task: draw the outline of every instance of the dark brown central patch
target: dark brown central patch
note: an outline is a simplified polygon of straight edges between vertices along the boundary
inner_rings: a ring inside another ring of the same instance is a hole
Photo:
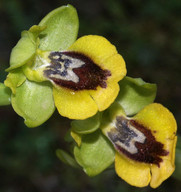
[[[112,73],[108,70],[103,70],[88,57],[80,53],[74,52],[51,52],[49,56],[50,62],[51,60],[51,65],[47,67],[48,68],[44,71],[44,75],[48,78],[52,80],[56,85],[70,89],[75,91],[80,90],[95,90],[99,86],[103,88],[107,87],[106,81],[109,75],[110,77]],[[73,80],[70,79],[71,75]]]
[[[161,162],[163,161],[161,157],[162,156],[166,156],[170,153],[168,151],[164,150],[164,145],[156,140],[151,131],[145,127],[134,120],[129,120],[123,117],[117,117],[116,121],[117,121],[116,125],[116,129],[112,129],[112,131],[108,132],[108,136],[114,145],[117,151],[124,154],[131,159],[137,161],[146,163],[155,164],[159,167]],[[131,153],[131,147],[129,152],[129,148],[133,143],[134,140],[134,146],[137,150],[137,152],[133,153]],[[140,141],[139,143],[139,136],[140,138],[144,138],[144,142]],[[133,131],[135,130],[131,128],[133,127],[138,131]],[[128,147],[127,149],[126,151],[126,147]],[[121,144],[118,143],[120,142]]]

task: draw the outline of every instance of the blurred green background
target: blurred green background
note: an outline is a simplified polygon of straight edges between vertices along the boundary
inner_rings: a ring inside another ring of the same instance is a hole
[[[0,0],[0,81],[3,82],[7,74],[3,71],[9,66],[9,57],[11,50],[19,40],[21,31],[29,28],[33,25],[38,23],[48,12],[62,5],[71,4],[76,7],[79,15],[80,25],[79,36],[90,34],[97,34],[105,37],[111,41],[122,55],[127,63],[128,75],[132,77],[140,77],[144,80],[158,85],[158,91],[156,101],[161,103],[170,109],[176,117],[178,125],[178,133],[181,134],[180,128],[181,122],[181,51],[181,1],[177,0],[150,0],[146,1],[140,0],[59,0]],[[177,192],[181,192],[181,153],[177,152],[177,165],[175,174],[161,185],[160,187],[154,190],[149,187],[141,188],[136,188],[129,185],[116,176],[114,170],[108,170],[93,178],[86,176],[83,171],[70,168],[59,161],[55,154],[55,150],[58,148],[66,149],[67,147],[64,137],[70,126],[70,121],[59,116],[57,112],[45,123],[40,127],[31,129],[26,127],[23,122],[22,118],[15,114],[11,106],[0,107],[0,192],[71,192],[82,191],[91,192],[95,191],[146,192],[168,192],[172,191]]]

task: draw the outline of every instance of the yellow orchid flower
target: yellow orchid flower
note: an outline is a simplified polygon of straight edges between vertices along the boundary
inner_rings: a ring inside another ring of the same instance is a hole
[[[115,119],[111,123],[102,125],[101,129],[113,144],[116,150],[115,161],[115,169],[118,175],[119,176],[128,183],[134,186],[141,187],[147,186],[149,183],[152,188],[157,187],[172,174],[175,168],[174,161],[175,161],[175,157],[176,139],[177,141],[176,133],[177,127],[175,119],[170,111],[160,104],[154,103],[147,106],[138,113],[138,114],[131,118],[128,118],[120,108],[112,115],[111,119]]]
[[[24,72],[29,79],[32,80],[42,81],[47,80],[51,81],[53,85],[53,93],[55,105],[61,115],[73,119],[85,119],[94,115],[98,111],[103,111],[111,105],[119,93],[119,87],[118,83],[126,74],[126,70],[125,63],[121,55],[117,51],[114,45],[113,45],[103,37],[94,35],[89,35],[80,38],[76,41],[65,51],[53,51],[49,52],[38,50],[36,59],[38,59],[38,63],[42,62],[42,66],[34,66],[34,71],[25,65]]]

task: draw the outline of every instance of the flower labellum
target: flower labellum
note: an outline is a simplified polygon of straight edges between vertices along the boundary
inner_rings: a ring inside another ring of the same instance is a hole
[[[51,65],[46,68],[48,69],[44,70],[44,75],[48,78],[52,80],[57,86],[61,86],[70,89],[74,91],[83,90],[91,90],[91,89],[95,90],[99,86],[103,88],[107,87],[106,81],[108,76],[112,76],[111,75],[110,71],[106,70],[103,70],[97,65],[88,57],[82,54],[74,52],[51,52],[49,56],[50,62],[51,60]]]
[[[114,128],[112,128],[109,133],[108,131],[108,136],[111,141],[114,145],[116,149],[119,153],[123,153],[125,155],[129,158],[139,162],[155,164],[159,167],[161,162],[164,161],[159,157],[161,156],[165,156],[169,154],[169,152],[163,149],[164,145],[156,140],[151,131],[135,121],[136,120],[130,120],[126,118],[123,116],[117,116],[116,120],[116,124]]]
[[[177,137],[175,136],[177,127],[176,122],[173,116],[166,108],[159,104],[154,103],[147,106],[138,113],[138,114],[131,118],[126,117],[126,116],[122,110],[120,110],[113,115],[111,123],[107,124],[103,124],[101,128],[103,132],[113,144],[116,150],[115,161],[115,168],[118,175],[123,179],[130,184],[138,187],[142,187],[147,186],[150,182],[150,186],[154,188],[158,187],[160,184],[172,174],[175,168],[174,162],[175,156],[175,149]]]
[[[114,45],[104,38],[100,36],[93,35],[89,35],[80,38],[71,45],[67,50],[61,51],[44,51],[38,50],[36,58],[37,62],[32,67],[23,71],[29,79],[33,80],[31,76],[35,77],[35,81],[44,81],[49,80],[53,85],[53,93],[55,105],[61,115],[73,119],[85,119],[95,115],[98,111],[102,111],[109,107],[115,100],[119,92],[119,87],[118,83],[126,74],[126,70],[125,63],[121,55],[119,55]],[[38,63],[43,63],[40,65],[36,64]]]

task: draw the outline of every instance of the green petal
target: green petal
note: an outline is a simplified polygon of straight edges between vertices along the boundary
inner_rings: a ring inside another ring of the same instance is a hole
[[[10,57],[10,67],[5,71],[9,71],[11,70],[19,67],[24,65],[25,64],[30,60],[32,59],[35,54],[36,50],[36,38],[34,34],[28,31],[23,31],[21,35],[21,38],[16,45],[12,50]]]
[[[74,149],[74,154],[77,161],[83,168],[87,175],[88,174],[90,176],[94,176],[100,173],[108,167],[114,162],[114,158],[115,154],[114,150],[112,146],[107,139],[103,136],[99,130],[91,134],[85,135],[83,135],[82,140],[82,142],[80,148],[76,146]]]
[[[16,94],[12,96],[12,105],[17,114],[21,115],[25,120],[25,124],[29,127],[35,127],[40,125],[46,121],[51,116],[55,109],[53,97],[52,93],[52,89],[47,82],[39,83],[37,83],[26,80],[21,86],[16,89]]]
[[[39,22],[39,26],[46,26],[46,28],[40,35],[40,46],[39,48],[43,50],[52,50],[54,51],[65,50],[76,40],[78,31],[79,23],[77,14],[76,10],[73,6],[69,5],[65,6],[63,6],[54,10],[44,17],[40,23]]]
[[[59,149],[57,149],[56,152],[57,157],[64,163],[71,166],[75,168],[78,168],[79,166],[73,157],[63,150]]]
[[[20,86],[26,79],[25,75],[22,73],[22,69],[20,68],[16,69],[15,69],[10,72],[9,73],[7,76],[6,80],[4,82],[7,87],[11,88],[11,89],[14,95],[15,93],[16,95],[16,88]]]
[[[77,133],[80,134],[87,134],[91,133],[95,131],[99,128],[100,124],[101,113],[98,112],[95,116],[89,118],[84,120],[76,120],[72,121],[71,126],[72,126],[72,130]]]
[[[11,102],[11,98],[10,100],[11,94],[11,90],[2,83],[0,83],[0,106],[7,105],[9,105]]]
[[[120,92],[116,100],[123,108],[127,116],[132,115],[133,115],[137,113],[145,106],[153,102],[156,96],[156,91],[157,89],[156,84],[152,84],[144,82],[141,78],[136,78],[126,77],[121,81],[119,82],[120,88]]]

